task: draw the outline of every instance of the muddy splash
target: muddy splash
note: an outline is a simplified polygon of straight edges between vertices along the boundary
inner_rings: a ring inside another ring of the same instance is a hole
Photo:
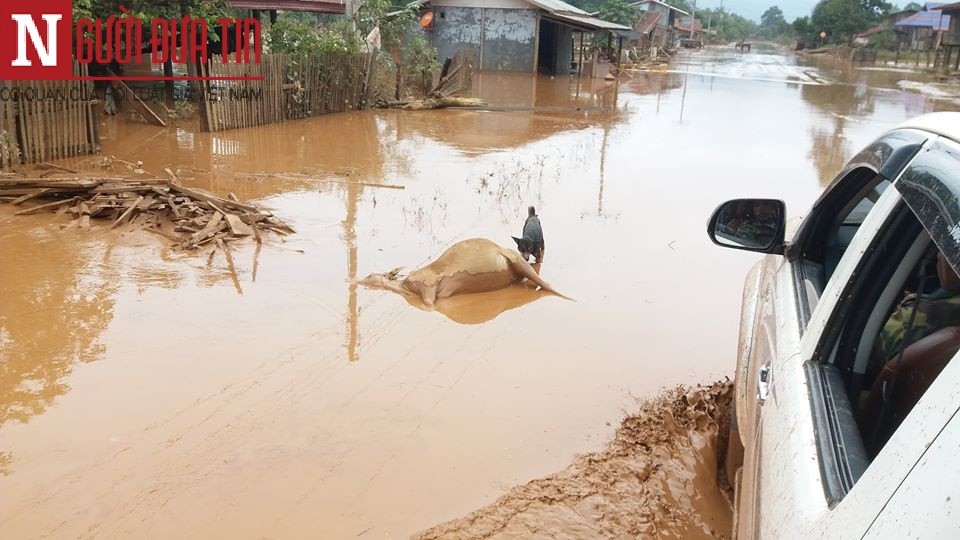
[[[579,457],[564,471],[514,488],[495,502],[464,517],[437,526],[413,536],[418,539],[557,538],[617,537],[668,538],[730,538],[732,518],[731,492],[717,471],[727,445],[720,427],[728,424],[733,383],[726,381],[692,388],[678,387],[643,404],[639,412],[626,418],[605,450]]]

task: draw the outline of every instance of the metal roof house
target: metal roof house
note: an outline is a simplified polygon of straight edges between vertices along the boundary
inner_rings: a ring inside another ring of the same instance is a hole
[[[558,0],[424,0],[419,3],[424,10],[432,12],[432,19],[426,29],[428,36],[441,59],[455,56],[458,51],[466,49],[475,51],[480,70],[557,74],[570,73],[574,55],[574,35],[600,33],[611,35],[632,32],[630,27],[599,19],[576,7]]]
[[[664,48],[672,44],[677,38],[677,24],[682,16],[690,16],[687,12],[658,0],[642,0],[628,4],[632,7],[638,8],[643,14],[642,18],[635,23],[634,29],[643,36],[637,43],[644,49],[650,46]]]
[[[941,70],[946,71],[957,71],[960,67],[960,2],[940,6],[941,11],[949,20],[948,27],[943,32],[941,42],[941,46],[945,52],[943,61],[941,65]]]
[[[897,22],[893,25],[895,29],[906,31],[908,47],[912,50],[929,50],[935,48],[935,38],[937,33],[948,30],[950,26],[950,15],[944,14],[939,8],[946,4],[942,3],[927,2],[922,9],[913,15]]]

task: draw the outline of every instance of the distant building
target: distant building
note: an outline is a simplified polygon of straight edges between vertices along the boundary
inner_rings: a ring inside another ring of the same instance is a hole
[[[690,14],[680,9],[676,8],[658,0],[642,0],[628,4],[641,10],[642,18],[635,23],[634,28],[641,36],[637,41],[637,45],[645,49],[652,46],[660,48],[664,48],[675,44],[679,37],[679,30],[677,24],[682,16],[689,16]]]
[[[905,42],[907,31],[905,28],[895,28],[894,24],[911,16],[919,11],[911,9],[909,10],[903,10],[886,15],[881,19],[877,25],[863,32],[854,35],[853,45],[863,46],[868,45],[873,35],[892,29],[897,33],[900,42]]]
[[[599,33],[612,36],[633,31],[630,27],[599,19],[576,7],[558,0],[421,0],[417,2],[425,15],[428,11],[432,18],[425,29],[441,60],[455,56],[458,50],[471,49],[477,56],[480,70],[558,74],[570,74],[579,44],[574,36]]]
[[[942,71],[957,71],[960,67],[960,2],[948,4],[940,6],[941,11],[949,20],[948,27],[943,32],[941,40],[941,47],[945,48],[942,66]]]
[[[892,27],[901,31],[908,50],[928,51],[937,48],[937,34],[949,29],[951,17],[940,10],[944,3],[938,3],[928,2],[916,13],[894,23]]]

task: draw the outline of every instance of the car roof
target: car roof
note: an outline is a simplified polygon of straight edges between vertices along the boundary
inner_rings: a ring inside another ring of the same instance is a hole
[[[894,130],[901,129],[917,129],[929,132],[949,138],[960,143],[960,112],[935,112],[921,115],[905,121],[895,127]]]

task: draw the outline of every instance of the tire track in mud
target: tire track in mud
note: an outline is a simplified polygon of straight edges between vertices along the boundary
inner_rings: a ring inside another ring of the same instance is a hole
[[[729,421],[732,382],[725,381],[692,388],[678,387],[642,404],[639,412],[624,419],[611,442],[603,451],[579,456],[563,471],[513,488],[491,504],[469,514],[412,535],[416,540],[515,538],[558,538],[621,537],[675,539],[730,538],[732,533],[731,495],[718,469],[726,451],[726,427]]]

